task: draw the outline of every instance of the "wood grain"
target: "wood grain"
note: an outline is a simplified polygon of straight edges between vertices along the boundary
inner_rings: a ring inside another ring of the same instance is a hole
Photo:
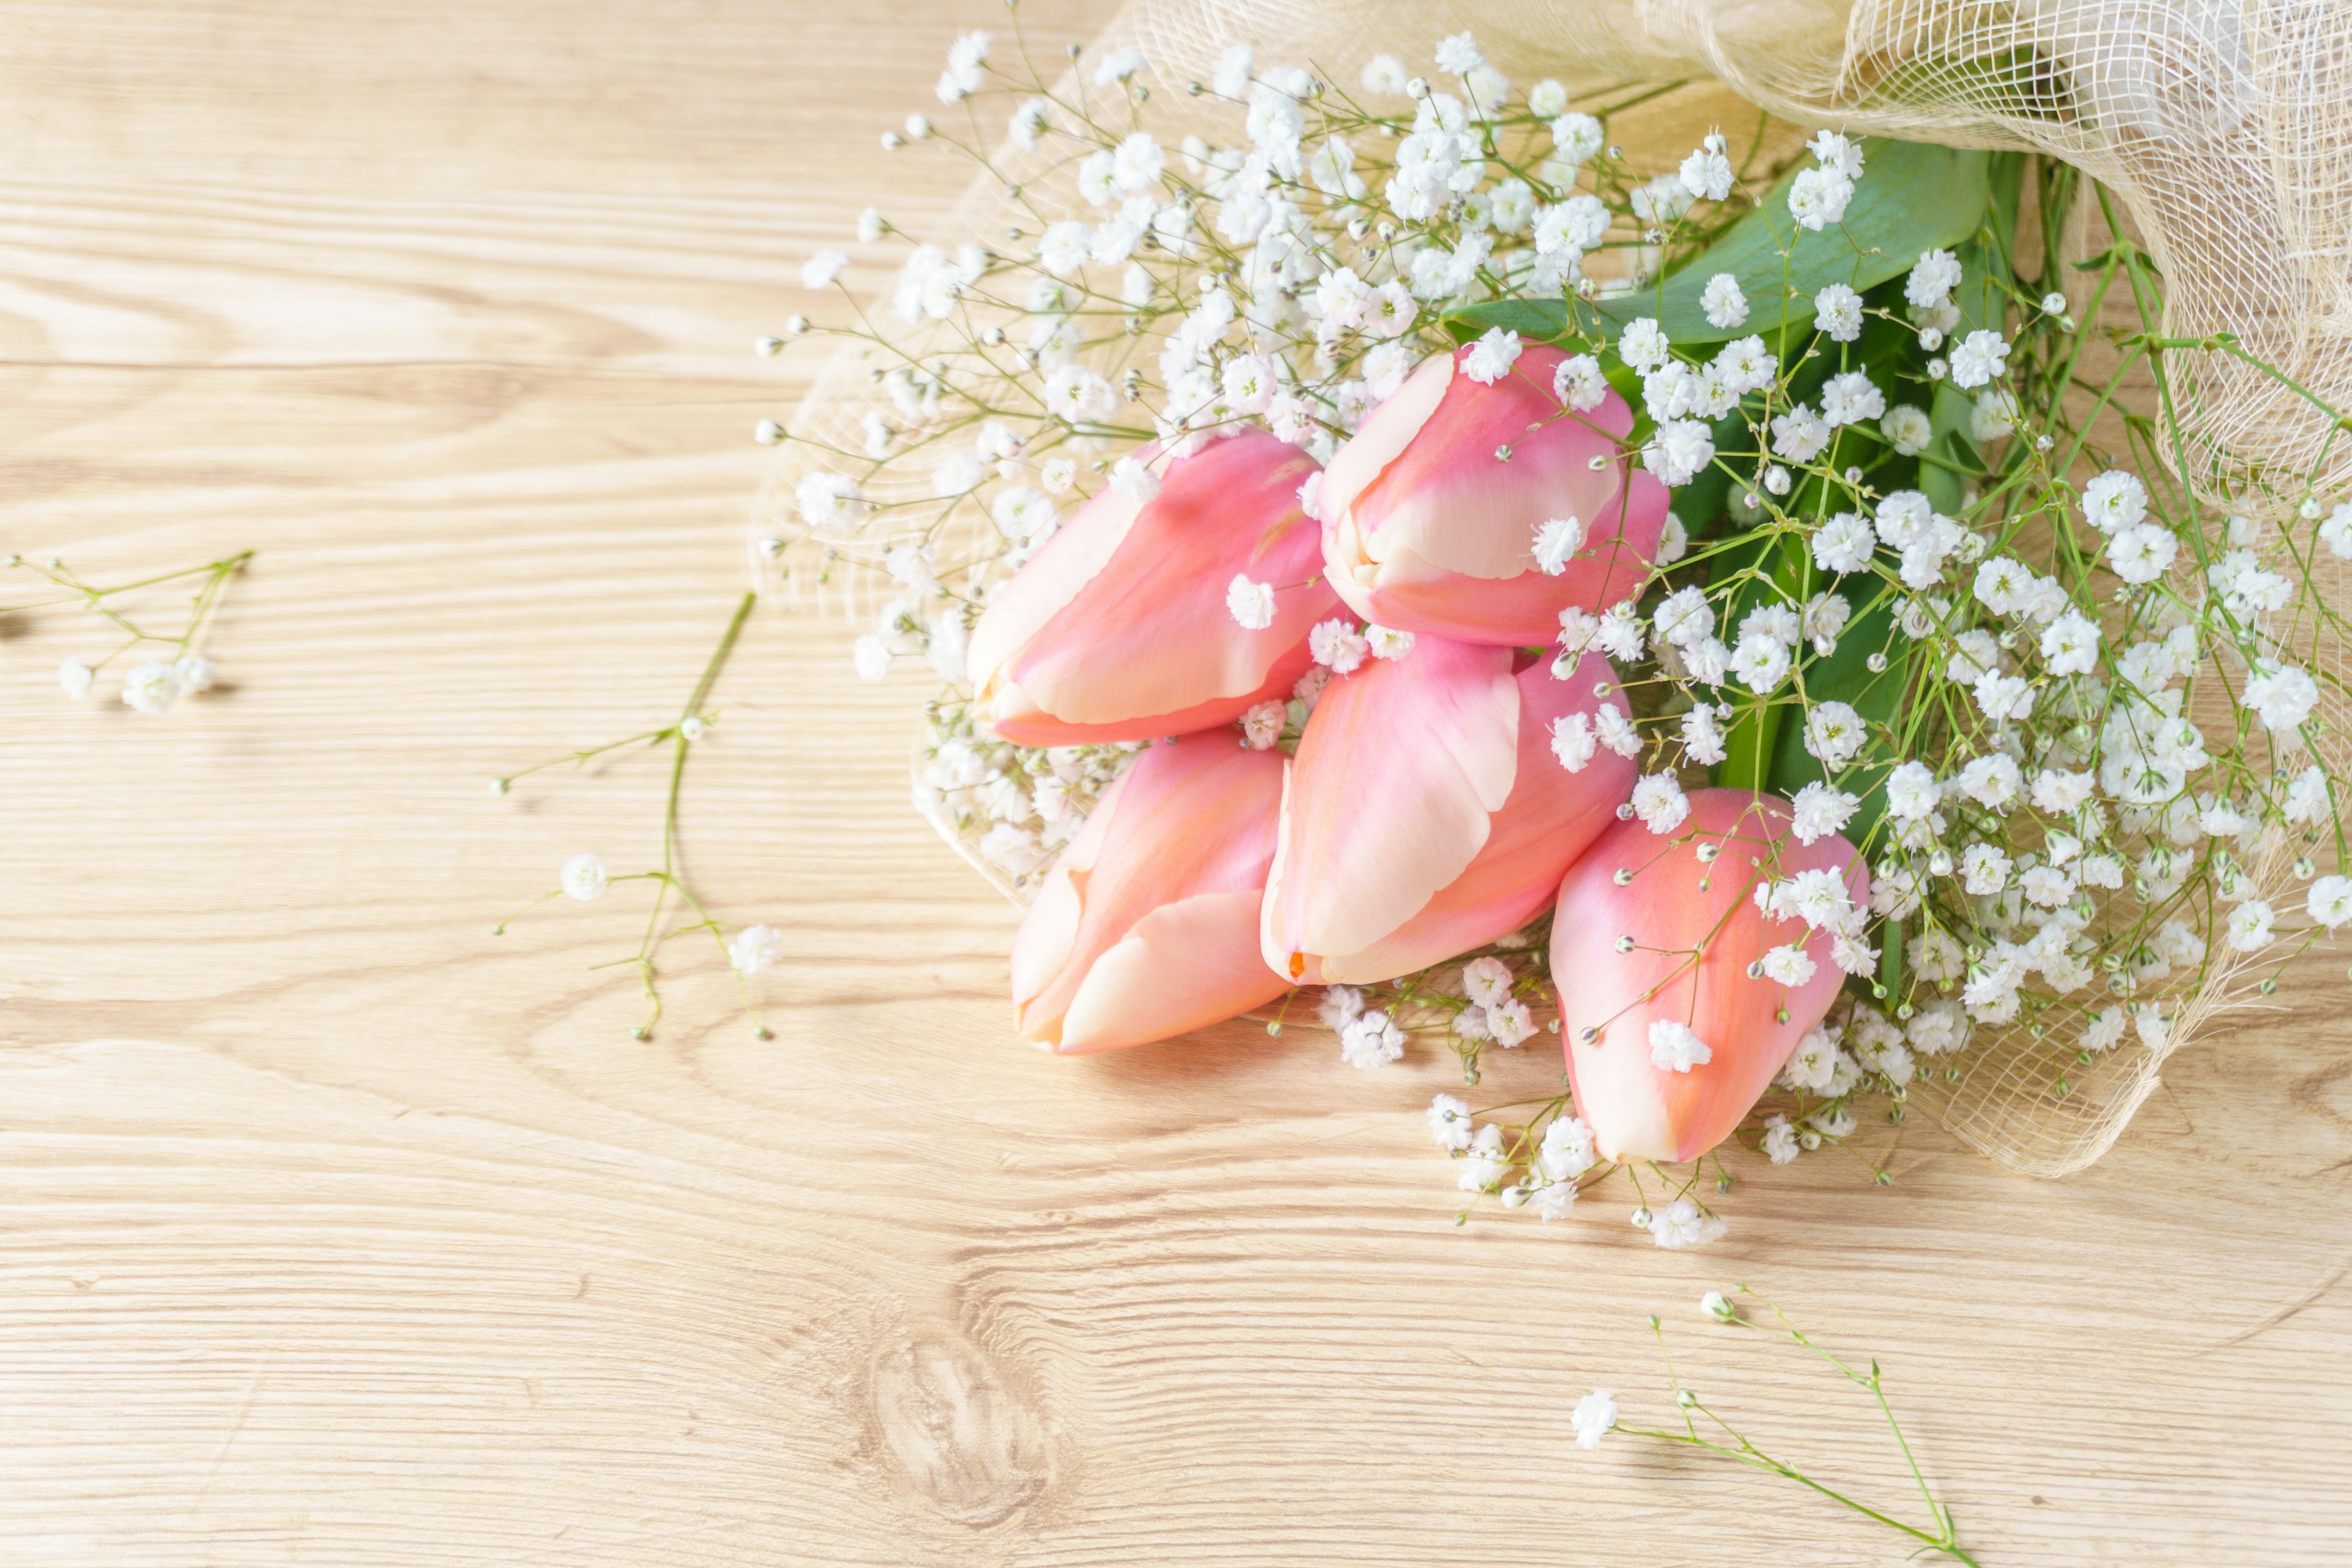
[[[114,574],[258,549],[217,627],[226,690],[156,720],[57,694],[55,662],[104,644],[65,613],[0,618],[0,1564],[1244,1564],[1892,1563],[1888,1542],[1778,1484],[1619,1446],[1574,1450],[1566,1412],[1596,1384],[1652,1418],[1667,1409],[1642,1314],[1664,1313],[1693,1383],[1836,1478],[1900,1496],[1867,1410],[1793,1362],[1696,1318],[1699,1291],[1741,1279],[1781,1300],[1829,1343],[1881,1355],[1922,1458],[1986,1564],[2340,1563],[2351,1554],[2352,1054],[2338,956],[2305,965],[2295,1014],[2248,1016],[2189,1050],[2113,1157],[2059,1186],[2009,1178],[1916,1122],[1882,1131],[1893,1186],[1824,1155],[1775,1173],[1738,1157],[1727,1239],[1695,1255],[1655,1250],[1612,1195],[1566,1225],[1454,1215],[1419,1110],[1450,1074],[1425,1056],[1379,1075],[1342,1069],[1327,1042],[1239,1028],[1106,1059],[1053,1060],[1011,1044],[1002,994],[1013,918],[902,805],[916,686],[849,680],[839,626],[763,618],[739,649],[687,795],[688,861],[719,912],[784,926],[792,956],[758,991],[777,1038],[754,1038],[713,953],[678,948],[667,1021],[644,1043],[625,955],[645,908],[633,885],[488,932],[580,847],[628,869],[657,853],[660,770],[629,756],[490,798],[493,773],[664,720],[684,696],[740,584],[741,522],[765,461],[748,429],[788,405],[814,361],[752,359],[749,341],[802,304],[792,273],[880,193],[910,229],[946,208],[960,182],[947,163],[882,153],[876,132],[923,101],[949,33],[1000,14],[943,4],[184,1],[101,7],[0,4],[0,481],[6,547]],[[1494,1100],[1544,1088],[1559,1062],[1530,1047],[1488,1074]],[[1048,49],[1102,19],[1076,0],[1024,14]],[[853,247],[877,283],[888,247]]]

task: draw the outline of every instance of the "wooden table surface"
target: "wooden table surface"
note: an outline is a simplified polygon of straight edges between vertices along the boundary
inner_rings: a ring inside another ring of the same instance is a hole
[[[1702,1289],[1745,1279],[1838,1347],[1880,1354],[1922,1460],[1984,1564],[2343,1563],[2352,1559],[2352,1046],[2339,954],[2304,965],[2298,1012],[2232,1022],[2189,1048],[2109,1160],[2058,1185],[2006,1175],[1919,1122],[1880,1131],[1894,1184],[1830,1154],[1775,1173],[1739,1156],[1727,1238],[1698,1253],[1655,1249],[1612,1194],[1564,1225],[1489,1215],[1463,1227],[1420,1114],[1449,1059],[1355,1073],[1320,1039],[1228,1032],[1104,1059],[1054,1060],[1012,1042],[1003,994],[1013,917],[903,805],[918,682],[849,679],[843,626],[762,615],[718,689],[724,718],[688,775],[687,861],[722,916],[782,925],[789,957],[756,986],[777,1037],[754,1038],[711,952],[678,948],[667,1020],[644,1043],[628,972],[643,885],[490,930],[583,847],[628,870],[656,856],[663,771],[639,756],[490,797],[490,776],[673,714],[742,585],[743,521],[767,459],[749,428],[788,407],[817,358],[754,359],[750,342],[804,303],[793,274],[874,200],[918,231],[961,187],[947,160],[883,153],[877,132],[925,102],[950,31],[1002,13],[924,0],[842,9],[797,0],[139,0],[0,6],[0,374],[5,548],[125,576],[256,548],[217,624],[225,689],[155,718],[58,693],[55,664],[105,641],[67,611],[0,620],[0,1564],[1275,1564],[1897,1563],[1890,1540],[1780,1483],[1620,1443],[1576,1450],[1567,1413],[1596,1384],[1654,1420],[1669,1408],[1643,1314],[1665,1314],[1694,1384],[1832,1478],[1900,1500],[1889,1453],[1858,1397],[1694,1310]],[[1092,31],[1102,9],[1033,0],[1027,25],[1049,47]],[[1538,1090],[1559,1063],[1534,1048],[1490,1071],[1485,1093]],[[883,279],[889,247],[855,247],[863,285]]]

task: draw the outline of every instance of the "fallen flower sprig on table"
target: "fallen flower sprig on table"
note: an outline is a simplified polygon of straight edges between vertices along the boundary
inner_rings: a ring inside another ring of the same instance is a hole
[[[743,1011],[761,1040],[772,1037],[751,1002],[745,980],[770,968],[782,954],[782,933],[766,923],[730,929],[709,912],[678,869],[678,809],[689,752],[719,718],[704,705],[755,604],[757,595],[744,595],[677,718],[661,727],[565,754],[491,780],[491,795],[503,797],[522,778],[560,766],[582,767],[596,757],[630,747],[667,747],[670,753],[669,778],[663,815],[661,862],[659,868],[614,876],[593,851],[572,855],[560,868],[558,885],[494,928],[500,936],[513,920],[550,900],[564,897],[584,902],[602,898],[613,882],[644,880],[655,886],[652,907],[635,954],[592,968],[635,966],[651,1012],[631,1033],[634,1039],[647,1039],[664,1012],[656,958],[664,943],[693,932],[708,932],[733,972]],[[698,918],[665,930],[662,921],[673,894]]]
[[[162,714],[183,694],[209,691],[216,681],[216,666],[201,649],[203,634],[226,581],[251,561],[254,552],[247,550],[215,561],[106,586],[88,583],[57,555],[37,563],[11,552],[5,563],[12,570],[30,571],[61,591],[54,596],[0,605],[0,616],[75,605],[113,626],[125,640],[93,662],[71,656],[58,665],[58,682],[67,696],[79,700],[89,695],[98,673],[118,658],[151,644],[164,645],[164,657],[143,658],[126,675],[121,694],[122,701],[144,714]],[[191,578],[199,579],[184,624],[174,635],[149,630],[111,600],[146,589]]]
[[[1701,1299],[1701,1310],[1719,1323],[1748,1329],[1808,1352],[1871,1394],[1930,1514],[1931,1529],[1907,1524],[1814,1479],[1794,1463],[1769,1453],[1706,1404],[1697,1393],[1683,1384],[1666,1348],[1661,1321],[1654,1313],[1647,1321],[1658,1342],[1675,1403],[1685,1423],[1683,1431],[1624,1424],[1611,1391],[1599,1388],[1580,1400],[1570,1417],[1580,1447],[1596,1449],[1605,1435],[1613,1432],[1703,1451],[1798,1483],[1842,1507],[1881,1524],[1918,1544],[1914,1555],[1933,1551],[1975,1568],[1976,1560],[1958,1544],[1952,1510],[1935,1497],[1886,1398],[1880,1367],[1874,1358],[1864,1372],[1811,1341],[1779,1308],[1743,1285],[1735,1285],[1734,1295],[1753,1301],[1771,1314],[1772,1324],[1751,1319],[1721,1292],[1709,1291]]]

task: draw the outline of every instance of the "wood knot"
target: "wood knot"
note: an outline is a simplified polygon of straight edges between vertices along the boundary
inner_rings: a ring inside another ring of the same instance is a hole
[[[1033,1411],[974,1346],[960,1339],[919,1334],[912,1342],[884,1353],[873,1367],[869,1406],[881,1444],[908,1484],[950,1521],[976,1527],[992,1526],[1029,1502],[1041,1490],[1046,1476],[1045,1445]]]

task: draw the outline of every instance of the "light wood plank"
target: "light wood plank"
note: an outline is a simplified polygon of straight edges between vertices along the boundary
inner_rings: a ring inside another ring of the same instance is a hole
[[[55,661],[100,643],[58,614],[0,623],[0,1563],[984,1564],[1885,1562],[1897,1554],[1780,1485],[1568,1439],[1567,1408],[1597,1383],[1653,1416],[1666,1409],[1641,1314],[1667,1313],[1692,1382],[1831,1471],[1898,1495],[1863,1406],[1694,1315],[1704,1288],[1746,1279],[1836,1345],[1881,1353],[1925,1461],[1988,1564],[2341,1563],[2352,1540],[2343,1389],[2352,1370],[2352,1061],[2338,958],[2306,964],[2299,1013],[2246,1019],[2189,1050],[2111,1160],[2059,1186],[2009,1178],[1918,1124],[1884,1131],[1894,1186],[1823,1158],[1776,1173],[1740,1157],[1727,1241],[1698,1255],[1656,1251],[1610,1198],[1567,1226],[1485,1217],[1462,1229],[1419,1117],[1445,1065],[1355,1074],[1320,1040],[1239,1027],[1109,1059],[1054,1060],[1010,1044],[1001,992],[1013,918],[902,805],[917,685],[850,680],[839,626],[763,617],[739,650],[687,798],[688,856],[718,910],[784,926],[793,955],[758,991],[778,1038],[752,1037],[715,954],[680,949],[665,1026],[639,1044],[632,982],[586,965],[627,952],[644,906],[627,891],[488,931],[582,847],[625,867],[656,853],[660,772],[639,758],[488,796],[491,774],[663,719],[686,691],[740,584],[741,523],[767,457],[744,437],[814,367],[751,358],[749,341],[801,304],[791,273],[885,189],[910,227],[945,210],[960,182],[944,163],[884,155],[875,132],[924,101],[946,37],[998,12],[941,5],[154,3],[102,8],[9,4],[0,76],[0,468],[6,546],[123,573],[257,546],[215,638],[229,690],[155,721],[55,693]],[[1488,1073],[1495,1100],[1542,1088],[1559,1064],[1532,1047]],[[1024,13],[1050,47],[1102,16],[1076,4]]]

